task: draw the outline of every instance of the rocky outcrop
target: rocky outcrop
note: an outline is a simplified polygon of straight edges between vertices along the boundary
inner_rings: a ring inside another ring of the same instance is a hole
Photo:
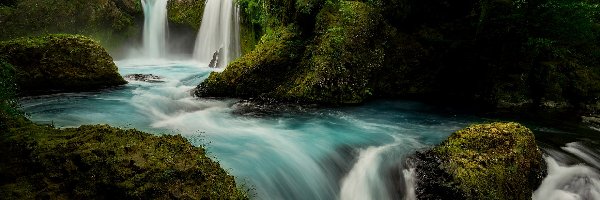
[[[475,125],[453,133],[446,141],[430,150],[418,153],[409,160],[410,165],[416,168],[417,182],[416,192],[418,199],[531,199],[532,193],[538,187],[546,173],[545,165],[540,151],[536,144],[533,134],[528,128],[516,123],[492,123]]]
[[[70,91],[81,91],[98,89],[121,85],[127,83],[120,75],[117,68],[112,59],[103,47],[100,46],[98,42],[86,37],[77,35],[46,35],[46,36],[27,38],[21,38],[4,42],[0,42],[0,58],[5,60],[14,66],[16,73],[15,81],[22,95],[29,94],[39,94]]]
[[[124,130],[110,127],[106,125],[82,126],[78,128],[56,129],[51,127],[32,124],[23,119],[10,129],[0,132],[0,195],[7,199],[248,199],[246,193],[237,188],[234,178],[221,168],[219,164],[208,157],[203,148],[193,146],[182,136],[155,136],[135,130]]]

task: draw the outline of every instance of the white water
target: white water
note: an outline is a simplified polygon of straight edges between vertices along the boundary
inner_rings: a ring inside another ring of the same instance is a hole
[[[168,0],[141,0],[142,5],[144,14],[143,47],[142,52],[144,57],[149,58],[157,59],[158,58],[164,58],[167,54],[166,48],[167,48],[166,42],[167,38],[167,6]]]
[[[240,42],[239,13],[239,7],[235,4],[233,0],[207,0],[206,3],[201,26],[196,41],[194,52],[194,59],[201,63],[210,63],[215,53],[220,50],[221,58],[219,58],[218,67],[223,67],[236,58],[240,56],[241,52]]]
[[[591,159],[598,156],[597,152],[594,153],[594,149],[577,142],[567,144],[563,149],[566,153],[552,150],[548,152],[551,155],[545,158],[548,166],[548,175],[543,181],[541,186],[534,193],[532,199],[537,200],[596,200],[600,199],[600,174],[597,169],[589,166],[590,165],[598,167],[598,159]]]
[[[389,173],[387,170],[399,165],[399,163],[393,161],[397,158],[405,157],[404,153],[411,151],[401,147],[411,143],[411,148],[419,147],[421,144],[417,141],[411,138],[395,138],[395,142],[387,145],[372,147],[360,150],[358,160],[346,176],[342,181],[341,194],[340,199],[345,200],[383,200],[399,198],[392,187],[394,185],[390,180]],[[406,190],[408,192],[404,195],[405,199],[414,199],[414,181],[409,169],[404,169],[401,173],[405,180]]]

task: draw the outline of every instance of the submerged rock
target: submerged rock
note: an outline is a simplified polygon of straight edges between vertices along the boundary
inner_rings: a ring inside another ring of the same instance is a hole
[[[42,93],[46,94],[58,91],[63,92],[91,90],[126,84],[127,82],[121,77],[113,60],[103,47],[97,42],[87,37],[77,35],[53,34],[39,37],[25,38],[21,38],[4,42],[0,42],[0,57],[14,66],[16,71],[16,82],[20,90],[21,94],[38,94]]]
[[[237,188],[234,178],[221,168],[219,164],[207,157],[203,148],[193,146],[182,136],[155,136],[135,130],[124,130],[103,125],[83,126],[78,128],[56,129],[51,127],[32,124],[22,119],[12,123],[13,128],[0,132],[0,195],[7,199],[248,199],[245,193]]]
[[[475,125],[454,133],[440,145],[430,150],[418,153],[409,160],[410,164],[414,166],[418,177],[416,194],[419,199],[531,199],[534,190],[538,187],[546,173],[545,165],[540,151],[536,144],[533,133],[525,127],[516,123],[492,123]]]
[[[128,75],[123,76],[125,79],[133,81],[140,81],[152,83],[160,83],[165,81],[161,80],[161,77],[151,74],[130,74]]]

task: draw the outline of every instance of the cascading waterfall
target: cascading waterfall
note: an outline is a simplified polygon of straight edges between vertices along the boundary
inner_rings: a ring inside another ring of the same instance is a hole
[[[208,64],[212,67],[221,67],[225,66],[234,59],[240,56],[241,48],[240,46],[239,9],[232,0],[207,0],[200,29],[196,41],[194,53],[194,59],[204,64]]]
[[[151,58],[161,58],[166,56],[166,49],[167,27],[167,4],[168,0],[141,0],[142,5],[145,18],[144,21],[143,44],[143,56]]]

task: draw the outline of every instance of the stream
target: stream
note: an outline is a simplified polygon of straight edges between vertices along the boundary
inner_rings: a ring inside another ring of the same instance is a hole
[[[153,74],[161,78],[154,82],[132,81],[124,86],[95,92],[69,93],[24,98],[21,102],[24,110],[33,121],[58,127],[75,127],[86,124],[106,124],[123,128],[133,128],[158,134],[181,134],[196,146],[201,146],[230,173],[235,176],[238,183],[250,189],[256,199],[414,199],[414,178],[411,169],[403,169],[404,158],[415,151],[430,147],[442,141],[453,132],[471,124],[490,120],[412,101],[377,101],[354,107],[330,108],[307,108],[295,107],[279,112],[234,99],[201,99],[190,96],[190,91],[216,69],[198,66],[195,62],[156,60],[125,60],[116,62],[121,74]],[[533,199],[600,199],[600,148],[598,136],[600,132],[584,129],[567,129],[532,125],[533,129],[546,156],[549,168],[549,175],[534,195]]]

